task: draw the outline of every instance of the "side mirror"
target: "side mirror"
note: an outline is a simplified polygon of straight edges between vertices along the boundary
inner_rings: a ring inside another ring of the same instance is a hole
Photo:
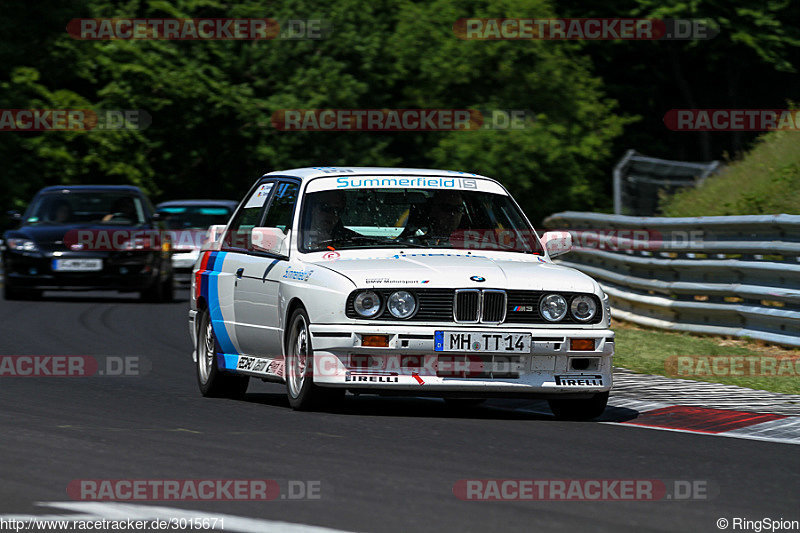
[[[260,251],[282,256],[288,255],[288,245],[289,243],[288,234],[279,228],[271,227],[254,227],[251,232],[251,242],[254,250]]]
[[[22,218],[22,216],[18,211],[14,210],[9,210],[11,211],[7,211],[7,217],[13,222],[20,222]]]
[[[213,251],[221,249],[221,240],[227,225],[211,225],[206,233],[205,241],[200,249],[204,251],[209,250]]]
[[[551,231],[543,234],[541,240],[548,254],[552,258],[567,253],[572,249],[572,237],[571,233],[564,231]]]

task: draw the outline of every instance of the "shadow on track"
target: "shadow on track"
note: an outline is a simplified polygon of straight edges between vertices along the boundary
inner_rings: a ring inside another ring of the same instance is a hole
[[[551,415],[527,411],[519,411],[503,406],[503,400],[490,400],[482,405],[470,407],[457,407],[449,406],[439,399],[410,397],[400,397],[365,395],[347,395],[342,401],[321,411],[325,413],[356,416],[391,417],[461,418],[466,419],[527,420],[545,420],[552,419]],[[244,401],[289,409],[288,401],[284,393],[259,393],[246,394]]]
[[[469,407],[459,407],[448,405],[441,399],[400,396],[396,397],[388,396],[364,395],[356,396],[349,394],[340,402],[320,411],[325,413],[355,416],[390,417],[413,417],[510,420],[555,420],[545,400],[514,400],[492,399],[483,404]],[[273,393],[260,392],[247,394],[242,401],[289,409],[288,401],[284,393]],[[623,422],[638,418],[639,412],[629,408],[609,406],[600,418],[588,422]]]

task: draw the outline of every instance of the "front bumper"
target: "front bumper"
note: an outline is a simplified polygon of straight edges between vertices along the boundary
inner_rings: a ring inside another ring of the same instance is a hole
[[[607,329],[543,329],[512,327],[483,328],[473,327],[382,326],[378,328],[347,325],[312,324],[310,328],[314,353],[314,382],[320,386],[345,388],[366,392],[395,391],[417,394],[475,396],[516,395],[546,397],[565,397],[584,398],[612,389],[612,361],[614,350],[614,331]],[[530,353],[444,352],[434,350],[435,331],[495,333],[531,333],[532,340]],[[388,335],[390,346],[383,348],[361,346],[363,335]],[[570,350],[570,339],[592,339],[594,350]]]
[[[174,274],[174,278],[177,283],[184,284],[189,284],[191,281],[192,272],[195,264],[200,254],[199,250],[195,250],[191,251],[177,251],[172,254],[172,266]]]
[[[159,252],[74,252],[70,251],[56,252],[20,253],[6,251],[3,256],[5,282],[19,288],[50,290],[107,290],[130,291],[143,290],[149,288],[168,272],[162,272]],[[53,267],[54,259],[101,259],[103,268],[98,271],[74,272],[56,271]]]

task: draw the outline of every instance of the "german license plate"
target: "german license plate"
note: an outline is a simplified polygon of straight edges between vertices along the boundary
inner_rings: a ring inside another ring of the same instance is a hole
[[[98,271],[102,270],[102,259],[54,259],[52,265],[53,271],[66,271],[81,272]]]
[[[435,351],[449,352],[453,351],[460,352],[531,353],[531,334],[525,333],[477,332],[435,331]]]

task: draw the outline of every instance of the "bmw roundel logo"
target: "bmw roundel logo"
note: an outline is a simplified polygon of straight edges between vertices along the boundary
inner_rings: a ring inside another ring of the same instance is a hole
[[[470,277],[470,280],[477,282],[484,282],[485,280],[485,278],[480,276],[474,276]]]

